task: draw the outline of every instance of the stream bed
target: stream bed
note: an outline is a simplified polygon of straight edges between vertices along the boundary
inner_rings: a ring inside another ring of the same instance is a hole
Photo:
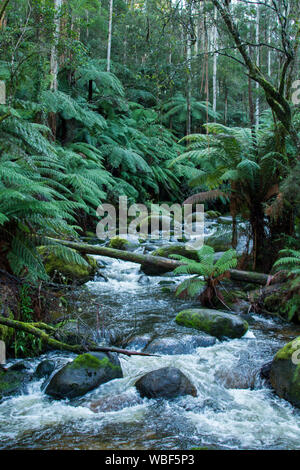
[[[208,347],[199,347],[185,355],[163,355],[159,357],[120,356],[124,377],[104,384],[79,399],[58,401],[46,396],[41,389],[44,380],[30,382],[26,393],[7,399],[0,404],[0,449],[56,449],[131,450],[144,449],[185,450],[194,447],[206,447],[210,449],[300,449],[300,411],[284,400],[277,397],[259,373],[262,366],[269,361],[283,344],[300,334],[295,326],[257,315],[245,315],[250,327],[244,338],[220,342]],[[134,344],[129,338],[176,336],[187,333],[186,329],[175,324],[174,320],[177,313],[187,307],[195,307],[199,304],[174,298],[174,293],[166,291],[163,287],[173,287],[182,279],[171,274],[154,277],[143,276],[137,264],[100,257],[95,257],[101,262],[105,262],[105,269],[101,272],[108,278],[106,283],[102,276],[80,288],[74,306],[90,327],[96,332],[96,311],[100,312],[98,319],[99,334],[109,334],[115,345]],[[198,397],[186,396],[171,400],[140,398],[134,386],[135,381],[149,371],[168,366],[178,367],[198,389]],[[55,359],[58,368],[74,358],[73,354],[54,352],[25,362],[34,370],[39,362],[45,358]],[[101,401],[100,409],[94,405]]]

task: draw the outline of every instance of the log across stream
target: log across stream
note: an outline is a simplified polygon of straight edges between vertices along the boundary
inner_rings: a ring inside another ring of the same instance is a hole
[[[83,243],[67,241],[55,239],[50,239],[53,241],[62,244],[83,254],[97,255],[106,256],[110,258],[119,259],[124,261],[128,261],[142,265],[142,268],[153,267],[159,268],[157,274],[172,271],[184,263],[180,261],[158,256],[149,255],[133,252],[129,252],[111,248]],[[231,279],[238,281],[263,285],[267,283],[269,279],[269,275],[261,273],[231,269],[230,274]]]

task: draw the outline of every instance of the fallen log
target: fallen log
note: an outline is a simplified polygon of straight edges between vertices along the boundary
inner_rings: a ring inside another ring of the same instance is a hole
[[[94,343],[89,343],[86,345],[71,345],[62,342],[52,337],[43,330],[36,327],[34,323],[28,323],[10,319],[2,316],[0,316],[0,324],[32,335],[39,338],[42,342],[52,349],[57,350],[64,350],[75,353],[80,354],[88,352],[111,352],[125,355],[130,356],[134,355],[145,356],[156,356],[152,354],[131,351],[127,350],[113,347],[99,346]],[[53,332],[57,330],[56,329],[42,323],[38,323],[41,327]]]
[[[145,273],[150,275],[152,274],[156,275],[172,271],[180,265],[185,264],[181,261],[175,260],[158,256],[148,255],[133,252],[129,252],[111,248],[100,246],[55,239],[50,239],[51,241],[62,244],[79,252],[80,253],[85,254],[106,256],[110,258],[133,262],[142,265],[142,269]],[[262,273],[243,271],[233,269],[229,271],[230,273],[230,278],[233,280],[250,283],[264,285],[269,281],[270,277],[269,275]]]

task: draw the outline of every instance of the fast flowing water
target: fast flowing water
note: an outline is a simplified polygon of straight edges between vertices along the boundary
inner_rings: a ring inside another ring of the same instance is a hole
[[[189,355],[166,355],[158,357],[120,357],[124,377],[107,383],[77,400],[55,401],[45,395],[41,389],[43,381],[31,381],[25,394],[7,399],[0,404],[0,449],[189,449],[195,446],[216,449],[300,449],[300,411],[276,396],[259,374],[261,366],[272,359],[275,352],[286,342],[298,334],[293,327],[258,316],[251,316],[249,332],[241,339],[219,342],[212,346],[197,348]],[[162,290],[162,284],[178,283],[179,279],[171,275],[150,278],[142,277],[136,264],[97,257],[107,263],[104,272],[108,279],[98,278],[81,289],[74,309],[78,308],[83,318],[95,329],[95,313],[100,307],[100,330],[106,329],[120,345],[124,339],[134,335],[169,336],[185,331],[174,323],[175,315],[185,307],[197,305],[191,302],[175,299],[173,293]],[[194,384],[199,392],[197,397],[186,396],[172,400],[140,399],[134,387],[135,381],[147,372],[166,366],[178,367]],[[59,367],[73,359],[72,354],[51,353],[44,356],[54,359]],[[33,371],[43,358],[28,361]]]

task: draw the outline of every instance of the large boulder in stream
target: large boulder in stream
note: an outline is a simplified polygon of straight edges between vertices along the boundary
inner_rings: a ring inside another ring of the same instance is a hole
[[[288,344],[287,344],[276,353],[271,366],[270,375],[270,382],[278,396],[285,399],[294,405],[300,408],[300,336]]]
[[[75,360],[65,366],[53,376],[45,391],[46,394],[56,399],[73,398],[81,396],[94,389],[100,385],[109,381],[123,376],[121,367],[118,359],[113,354],[107,353],[87,353],[78,356]]]
[[[180,325],[206,332],[206,333],[219,339],[225,337],[233,339],[234,338],[240,338],[248,331],[248,323],[239,316],[216,310],[202,308],[200,309],[188,309],[180,312],[176,317],[176,322]]]
[[[197,391],[195,387],[185,375],[177,368],[167,367],[152,371],[147,374],[138,380],[135,385],[141,396],[141,397],[154,398],[166,398],[168,399],[180,396],[187,395],[197,396]]]

